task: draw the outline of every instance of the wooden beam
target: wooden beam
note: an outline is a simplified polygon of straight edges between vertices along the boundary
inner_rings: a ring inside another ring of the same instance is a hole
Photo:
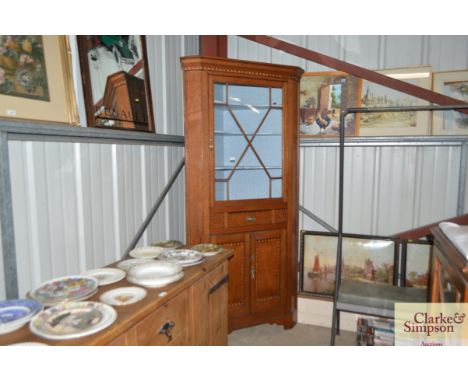
[[[459,105],[464,103],[461,101],[420,87],[364,68],[296,45],[265,35],[240,35],[242,38],[262,44],[275,49],[281,50],[285,52],[317,63],[352,75],[405,93],[439,105]],[[458,109],[458,111],[468,114],[468,108],[466,109]]]
[[[223,58],[227,58],[227,35],[201,35],[199,38],[199,50],[201,56],[211,56]]]

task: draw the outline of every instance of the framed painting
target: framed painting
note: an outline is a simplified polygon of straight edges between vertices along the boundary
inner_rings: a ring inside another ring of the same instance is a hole
[[[375,236],[343,234],[343,250],[342,279],[348,279],[371,283],[395,284],[395,277],[394,266],[397,262],[397,247],[393,238]],[[301,257],[300,292],[304,294],[326,297],[332,297],[335,289],[335,276],[337,241],[337,234],[309,231],[302,231],[301,240]]]
[[[68,41],[66,36],[46,35],[0,35],[0,118],[42,121],[65,124],[78,125],[78,115],[74,90]]]
[[[433,82],[433,91],[461,100],[461,103],[468,103],[468,70],[460,71],[440,72],[434,73]],[[433,112],[433,135],[464,135],[468,134],[468,115],[454,111],[446,111],[442,112]]]
[[[346,108],[360,106],[360,100],[362,80],[342,72],[310,72],[303,74],[300,84],[300,129],[301,137],[336,137],[339,135],[340,123],[340,111]],[[345,134],[348,136],[354,136],[359,134],[359,121],[355,115],[350,115],[346,118],[345,125]]]
[[[360,136],[428,135],[431,135],[431,116],[430,112],[393,112],[391,113],[374,113],[360,114]],[[390,107],[419,106],[428,105],[428,102],[384,86],[368,81],[363,81],[362,94],[361,103],[362,107]],[[432,66],[422,66],[424,67],[404,68],[384,70],[379,70],[378,73],[407,82],[426,89],[431,89],[431,84]]]
[[[411,287],[427,289],[429,285],[430,269],[432,256],[431,255],[431,250],[432,246],[429,242],[420,240],[422,241],[404,241],[402,248],[402,273],[404,276],[403,285],[407,287]]]
[[[150,88],[145,38],[137,35],[85,35],[77,38],[82,76],[88,126],[93,127],[117,129],[125,129],[150,132],[155,131]]]

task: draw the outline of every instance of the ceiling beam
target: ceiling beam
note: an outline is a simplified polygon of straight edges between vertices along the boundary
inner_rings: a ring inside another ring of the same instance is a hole
[[[200,35],[199,40],[199,50],[201,56],[211,56],[223,58],[227,58],[227,35]]]

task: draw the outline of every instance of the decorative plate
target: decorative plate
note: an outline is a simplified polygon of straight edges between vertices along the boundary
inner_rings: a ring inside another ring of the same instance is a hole
[[[169,250],[165,252],[161,255],[159,259],[165,261],[173,262],[181,266],[188,266],[195,265],[200,263],[204,260],[204,256],[199,252],[194,250],[188,249],[177,249],[173,250]]]
[[[149,263],[135,266],[131,268],[128,274],[127,279],[129,282],[151,288],[162,287],[179,280],[185,275],[180,266],[172,262],[166,262],[158,261],[160,262]]]
[[[177,240],[166,240],[168,241],[159,242],[151,244],[151,246],[158,247],[166,249],[174,249],[182,247],[184,244],[181,242]]]
[[[121,269],[126,272],[127,272],[133,267],[141,264],[155,262],[155,260],[153,259],[144,258],[141,258],[137,259],[131,259],[125,260],[117,264],[117,268]]]
[[[26,299],[16,299],[12,300],[0,301],[0,334],[5,334],[19,329],[29,321],[44,308],[38,301]]]
[[[147,293],[145,289],[138,287],[123,287],[121,288],[117,288],[106,292],[100,296],[100,299],[103,303],[111,305],[120,306],[132,304],[137,302],[141,300],[146,297]]]
[[[29,327],[31,332],[36,335],[51,340],[61,340],[77,338],[93,334],[98,332],[110,326],[117,319],[117,314],[114,308],[105,304],[97,302],[89,301],[75,302],[66,302],[50,308],[37,315],[30,323]]]
[[[159,256],[165,249],[159,247],[150,246],[146,247],[140,247],[136,248],[131,251],[130,250],[129,256],[133,257],[134,258],[140,258],[153,259],[159,257]]]
[[[108,285],[117,282],[121,280],[126,277],[126,272],[120,269],[112,268],[100,268],[92,270],[84,272],[84,275],[90,276],[96,278],[100,286]]]
[[[209,243],[205,243],[207,244],[199,244],[192,247],[191,249],[197,251],[201,253],[205,256],[211,256],[215,255],[219,253],[223,250],[223,247],[222,247],[217,244]]]
[[[50,280],[44,283],[37,288],[29,292],[29,296],[33,299],[37,300],[45,306],[50,306],[67,301],[78,301],[88,298],[97,292],[98,284],[98,280],[93,277],[77,275],[79,276],[68,276]]]

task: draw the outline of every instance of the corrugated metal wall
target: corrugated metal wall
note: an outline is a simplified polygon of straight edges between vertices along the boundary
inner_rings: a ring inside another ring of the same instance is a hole
[[[460,147],[434,146],[368,147],[360,146],[346,149],[344,230],[352,233],[390,234],[448,217],[456,215],[460,158]],[[456,70],[468,68],[468,36],[274,36],[280,39],[371,69],[377,69],[431,65],[434,71]],[[338,151],[336,147],[307,145],[303,143],[301,149],[301,204],[319,217],[333,226],[337,226]],[[300,66],[307,71],[323,71],[332,69],[231,35],[228,39],[228,56],[234,58]],[[307,217],[301,216],[301,229],[325,230]]]
[[[39,283],[51,278],[99,267],[120,258],[183,156],[183,148],[177,147],[45,142],[33,142],[11,141],[9,145],[15,233],[20,296]],[[183,117],[182,72],[180,68],[179,58],[185,55],[196,54],[198,50],[198,38],[194,36],[147,36],[148,58],[157,133],[183,135]],[[154,241],[172,238],[185,240],[184,189],[184,177],[182,171],[138,245],[143,245]],[[82,93],[78,86],[78,103],[82,121],[85,121]],[[3,270],[0,274],[0,299],[4,297]],[[76,85],[81,80],[78,70],[75,74]],[[78,69],[77,55],[74,55],[74,67]],[[72,55],[77,45],[72,41]]]
[[[355,146],[345,148],[344,219],[344,231],[351,233],[389,235],[457,215],[461,145],[447,146],[442,145],[420,146]],[[300,204],[336,228],[338,224],[338,147],[316,147],[301,147],[301,171]],[[301,229],[325,231],[322,227],[301,213]]]

